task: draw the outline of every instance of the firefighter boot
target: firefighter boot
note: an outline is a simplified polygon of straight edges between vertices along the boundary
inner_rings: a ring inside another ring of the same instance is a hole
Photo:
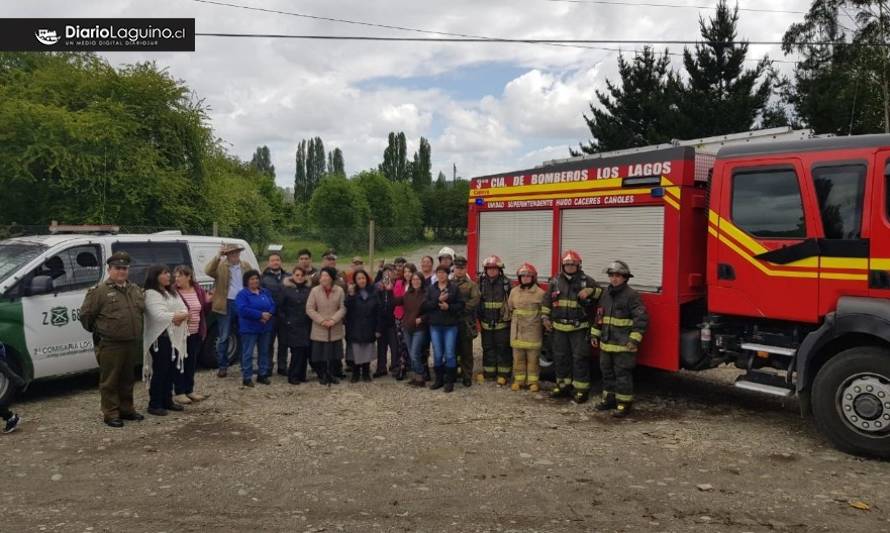
[[[618,405],[614,394],[605,393],[599,402],[594,406],[596,410],[601,411],[605,411],[615,409]]]
[[[624,418],[628,416],[631,412],[632,402],[619,402],[616,409],[612,414],[613,417],[618,418]]]
[[[558,384],[551,390],[550,397],[557,399],[569,398],[572,394],[572,386],[569,384]]]
[[[581,404],[586,403],[589,399],[589,390],[575,390],[573,397],[573,402],[577,404]]]
[[[476,380],[479,385],[484,384],[485,380],[485,377],[483,373],[480,373],[476,374]]]
[[[522,384],[516,381],[514,381],[511,386],[511,391],[515,391],[514,392],[521,390],[522,386]]]
[[[530,384],[528,388],[530,392],[536,393],[540,391],[540,387],[538,383],[534,382]]]
[[[507,383],[507,378],[504,376],[498,376],[496,380],[497,385],[501,387],[506,385]]]

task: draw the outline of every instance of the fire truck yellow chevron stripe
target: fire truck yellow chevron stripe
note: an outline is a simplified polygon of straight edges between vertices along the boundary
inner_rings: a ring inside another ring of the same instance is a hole
[[[890,260],[836,257],[812,257],[793,262],[778,268],[771,263],[763,261],[757,259],[752,252],[763,253],[766,249],[732,224],[712,211],[709,211],[709,234],[716,238],[766,275],[779,277],[814,278],[836,280],[867,281],[867,274],[863,273],[837,272],[822,270],[824,269],[845,270],[868,270],[870,264],[872,269],[876,263],[884,265],[890,269]],[[719,224],[719,229],[711,224],[715,223]],[[787,269],[783,267],[797,267],[797,269]],[[813,270],[800,270],[800,268],[805,268]]]
[[[663,198],[665,202],[666,203],[672,207],[677,210],[680,210],[680,205],[672,198],[668,195],[665,195]]]

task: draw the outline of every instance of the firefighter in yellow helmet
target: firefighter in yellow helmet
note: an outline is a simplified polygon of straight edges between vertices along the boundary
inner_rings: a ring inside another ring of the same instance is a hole
[[[537,285],[537,272],[534,266],[525,262],[517,271],[519,286],[514,288],[510,293],[507,304],[508,314],[511,319],[510,340],[513,352],[513,382],[510,390],[517,391],[527,384],[531,392],[539,392],[539,358],[543,340],[542,311],[545,292]]]
[[[591,344],[600,349],[600,366],[603,378],[603,397],[595,407],[599,411],[614,410],[613,416],[623,418],[629,414],[633,400],[633,370],[636,365],[636,354],[648,324],[648,315],[639,293],[628,285],[628,280],[633,277],[627,264],[619,260],[614,260],[603,270],[609,276],[609,286],[600,299],[595,322],[591,329]]]
[[[551,347],[554,363],[557,383],[550,396],[554,398],[563,398],[572,397],[576,403],[584,403],[589,399],[591,362],[592,356],[588,341],[590,322],[588,317],[589,311],[594,308],[603,292],[593,278],[585,274],[581,269],[581,257],[575,250],[568,250],[561,257],[561,273],[550,280],[543,304],[543,325],[551,334]]]
[[[512,286],[509,279],[503,274],[504,264],[498,256],[492,255],[483,261],[483,274],[480,279],[479,288],[481,295],[478,311],[479,320],[482,331],[483,369],[482,379],[496,379],[498,386],[506,385],[512,373],[512,354],[510,346],[510,321],[507,315],[506,305]]]

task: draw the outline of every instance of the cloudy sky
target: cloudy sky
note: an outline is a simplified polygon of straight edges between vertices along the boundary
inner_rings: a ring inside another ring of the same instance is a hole
[[[328,149],[338,145],[344,152],[348,174],[379,165],[389,131],[405,131],[412,154],[421,135],[432,144],[434,176],[441,169],[450,177],[453,163],[463,177],[521,168],[568,155],[568,148],[589,137],[581,116],[597,88],[616,75],[617,52],[603,49],[523,44],[407,43],[246,39],[198,37],[195,53],[106,53],[114,64],[153,60],[187,83],[209,107],[212,126],[233,153],[247,160],[258,145],[270,146],[280,186],[293,186],[295,146],[301,139],[320,135]],[[582,0],[453,0],[446,2],[395,0],[218,0],[225,3],[317,16],[490,37],[588,39],[698,39],[698,16],[712,16],[714,0],[613,0],[617,3],[645,3],[695,7],[661,7],[593,4]],[[0,17],[195,17],[197,32],[404,36],[425,36],[417,33],[355,25],[183,0],[2,0]],[[789,24],[803,18],[799,13],[741,11],[739,36],[754,41],[778,41]],[[739,0],[740,8],[797,11],[806,11],[809,0]],[[784,58],[777,46],[751,46],[752,57]],[[670,49],[681,53],[682,45]]]

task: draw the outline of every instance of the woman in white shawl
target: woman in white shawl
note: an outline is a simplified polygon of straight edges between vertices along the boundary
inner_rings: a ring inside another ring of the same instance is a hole
[[[173,401],[173,387],[175,372],[181,372],[183,368],[183,360],[187,355],[187,327],[188,311],[185,305],[175,292],[171,283],[171,270],[165,265],[153,265],[148,269],[144,286],[145,292],[145,306],[143,340],[143,379],[149,382],[149,398],[148,413],[157,416],[165,416],[169,410],[182,411],[183,407]]]

